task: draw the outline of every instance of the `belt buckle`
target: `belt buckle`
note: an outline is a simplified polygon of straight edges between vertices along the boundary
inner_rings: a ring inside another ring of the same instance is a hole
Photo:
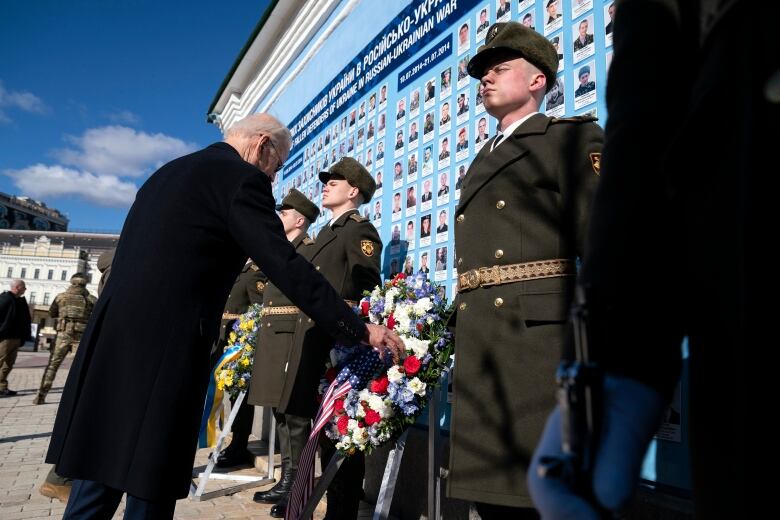
[[[463,276],[465,281],[464,288],[468,290],[477,289],[480,285],[480,273],[476,270],[471,270],[466,272]]]

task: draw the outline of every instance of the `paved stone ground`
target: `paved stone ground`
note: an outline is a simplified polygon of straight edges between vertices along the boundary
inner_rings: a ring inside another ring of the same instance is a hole
[[[50,468],[44,461],[60,396],[66,377],[71,358],[66,359],[59,371],[53,388],[47,399],[47,404],[36,406],[32,403],[48,359],[48,353],[20,352],[16,365],[9,378],[10,388],[20,392],[16,397],[0,398],[0,520],[31,519],[61,517],[66,506],[56,500],[39,495],[38,489],[43,482]],[[268,485],[243,491],[231,496],[220,497],[206,501],[181,500],[177,502],[175,518],[188,519],[269,519],[271,505],[256,504],[250,499],[255,491],[268,488]],[[209,452],[208,448],[198,452],[195,465],[205,465]],[[257,469],[246,469],[238,473],[261,476]],[[324,502],[315,514],[315,520],[324,517]],[[123,502],[114,518],[121,518],[125,506]],[[206,491],[218,488],[220,483],[210,483]],[[266,469],[258,464],[260,470]]]

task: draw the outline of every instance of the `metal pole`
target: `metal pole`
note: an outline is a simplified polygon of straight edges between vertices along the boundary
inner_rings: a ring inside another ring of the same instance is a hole
[[[374,520],[386,520],[389,516],[389,512],[393,499],[397,478],[399,471],[409,430],[407,428],[402,434],[395,443],[394,447],[389,453],[384,472],[377,502],[372,519]]]

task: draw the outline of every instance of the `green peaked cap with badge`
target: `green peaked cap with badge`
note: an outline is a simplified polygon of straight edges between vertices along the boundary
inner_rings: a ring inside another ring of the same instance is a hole
[[[363,196],[363,204],[368,203],[371,199],[376,189],[376,183],[367,170],[356,160],[350,157],[345,156],[331,166],[328,171],[323,171],[319,173],[319,178],[321,182],[326,183],[333,177],[346,180],[352,186],[358,189]]]
[[[477,53],[469,62],[467,68],[469,75],[480,80],[490,59],[500,51],[508,52],[523,58],[540,69],[546,77],[546,92],[550,90],[555,83],[559,60],[557,52],[552,44],[543,36],[534,30],[518,22],[506,22],[492,24],[488,30],[484,45],[480,46]]]
[[[285,196],[280,204],[276,206],[276,210],[280,211],[284,209],[293,209],[297,211],[312,222],[319,216],[320,212],[319,208],[302,193],[295,188],[291,188],[288,194]]]

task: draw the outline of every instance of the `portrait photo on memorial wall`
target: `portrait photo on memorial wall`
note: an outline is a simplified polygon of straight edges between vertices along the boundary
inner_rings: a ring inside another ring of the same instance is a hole
[[[438,166],[439,170],[449,167],[450,161],[450,152],[449,139],[446,135],[445,137],[441,138],[439,143]]]
[[[444,99],[451,95],[452,89],[452,84],[451,80],[452,78],[451,67],[448,67],[440,71],[440,99]]]
[[[596,76],[595,61],[591,61],[575,68],[575,82],[576,88],[574,94],[574,98],[575,110],[579,109],[588,105],[596,102]]]
[[[429,238],[431,234],[431,215],[427,214],[420,218],[420,238],[422,239]]]
[[[482,91],[482,87],[480,82],[476,82],[474,86],[475,94],[475,114],[479,114],[486,111],[485,110],[483,96]]]
[[[407,182],[413,182],[417,179],[418,167],[417,151],[409,154],[407,162]]]
[[[411,255],[407,255],[406,259],[405,259],[403,272],[408,278],[408,276],[412,276],[415,274],[413,256]]]
[[[459,197],[459,193],[463,186],[465,179],[467,171],[467,164],[460,164],[457,168],[457,176],[455,186],[456,193],[456,197]]]
[[[615,2],[611,2],[604,6],[605,35],[605,45],[610,47],[613,43],[613,28],[615,12]]]
[[[421,211],[426,211],[431,208],[432,196],[432,183],[431,179],[427,179],[423,182],[422,193],[420,198],[421,204]]]
[[[374,222],[381,221],[382,215],[382,205],[381,201],[377,200],[374,205],[374,211],[373,218]],[[381,224],[376,224],[379,225]]]
[[[409,130],[408,139],[409,147],[411,148],[417,145],[418,140],[419,136],[418,125],[417,121],[412,121],[409,126]]]
[[[368,114],[369,116],[373,116],[376,109],[377,102],[376,104],[377,98],[376,93],[372,93],[369,97],[368,106]]]
[[[595,54],[595,47],[593,31],[593,14],[591,14],[572,25],[573,53],[573,62],[576,63]]]
[[[422,167],[423,175],[424,176],[430,175],[434,169],[433,150],[432,146],[425,146],[423,153],[423,163]]]
[[[354,151],[355,139],[354,135],[352,135],[348,138],[347,151],[348,154]],[[319,170],[320,169],[320,165],[318,163],[317,169]]]
[[[399,150],[403,151],[404,145],[404,133],[403,129],[401,129],[396,132],[396,139],[394,147],[395,150]]]
[[[378,119],[377,128],[378,136],[382,138],[385,134],[386,126],[386,114],[387,113],[383,112],[379,114]]]
[[[451,126],[451,119],[450,106],[449,102],[444,101],[439,108],[439,133],[445,132],[449,130]]]
[[[377,167],[381,167],[383,165],[384,161],[384,141],[380,141],[377,145],[376,165]]]
[[[425,82],[424,110],[427,110],[434,106],[436,99],[436,78],[431,78]]]
[[[383,176],[381,171],[378,171],[375,176],[375,177],[376,188],[375,195],[377,195],[381,194],[380,190],[382,190],[383,186],[383,181],[382,183]]]
[[[509,0],[496,0],[496,22],[504,22],[509,21],[511,14],[511,8]]]
[[[401,186],[403,182],[403,167],[400,160],[394,163],[393,176],[393,188],[395,189]]]
[[[480,117],[475,124],[475,150],[478,151],[485,143],[489,139],[488,126],[488,122],[487,117]]]
[[[362,124],[366,117],[366,103],[362,101],[359,105],[358,114],[358,122]]]
[[[434,132],[434,110],[426,113],[424,117],[423,130],[423,142],[429,142],[433,138]]]
[[[458,40],[457,38],[458,45],[457,50],[459,55],[460,54],[466,51],[470,48],[470,26],[467,21],[459,26],[458,33]]]
[[[448,213],[446,209],[441,209],[438,214],[438,220],[436,230],[436,243],[446,242],[448,239]]]
[[[459,93],[457,99],[457,105],[456,120],[457,124],[461,124],[469,119],[469,102],[468,91],[464,91]]]
[[[521,14],[520,19],[521,23],[532,30],[536,30],[533,13],[531,11]]]
[[[546,11],[544,17],[545,21],[544,28],[544,34],[547,35],[561,28],[563,23],[563,18],[560,12],[560,4],[559,0],[546,0],[545,5]]]
[[[546,95],[545,100],[545,115],[552,117],[561,117],[564,115],[565,107],[565,92],[564,77],[559,75]]]
[[[420,253],[420,265],[418,271],[422,273],[429,274],[430,270],[429,263],[429,253],[427,251]]]
[[[476,41],[480,42],[485,39],[488,29],[490,25],[490,21],[488,12],[489,10],[488,6],[483,6],[477,13],[475,17],[476,27]]]
[[[456,153],[456,160],[460,161],[468,157],[469,151],[468,126],[463,126],[457,130]]]
[[[405,122],[406,112],[406,102],[405,97],[401,97],[396,103],[396,118],[397,124],[401,124]]]
[[[471,54],[467,54],[458,60],[457,84],[457,88],[460,89],[466,87],[470,81],[470,77],[468,73],[467,66],[471,58]]]
[[[392,221],[400,220],[401,215],[402,211],[402,201],[400,192],[393,193],[392,212]]]
[[[375,127],[373,119],[371,122],[370,120],[367,129],[366,143],[370,145],[371,144],[373,144],[375,133]]]
[[[593,7],[593,0],[571,0],[571,18],[574,19],[578,17]]]
[[[447,260],[448,256],[447,253],[448,249],[447,246],[444,246],[436,248],[436,255],[435,268],[437,280],[442,280],[446,278]],[[440,277],[440,272],[442,274]]]
[[[416,186],[408,186],[406,194],[406,211],[405,213],[407,217],[412,215],[416,213],[417,200],[416,193]]]
[[[441,205],[445,204],[449,202],[449,193],[450,189],[449,184],[449,173],[447,169],[439,174],[438,180],[439,180],[437,195],[437,205]]]
[[[379,110],[384,109],[387,105],[387,84],[385,84],[380,87],[379,96]]]
[[[419,115],[420,107],[420,88],[416,88],[410,92],[410,100],[409,107],[410,117],[415,117]]]

